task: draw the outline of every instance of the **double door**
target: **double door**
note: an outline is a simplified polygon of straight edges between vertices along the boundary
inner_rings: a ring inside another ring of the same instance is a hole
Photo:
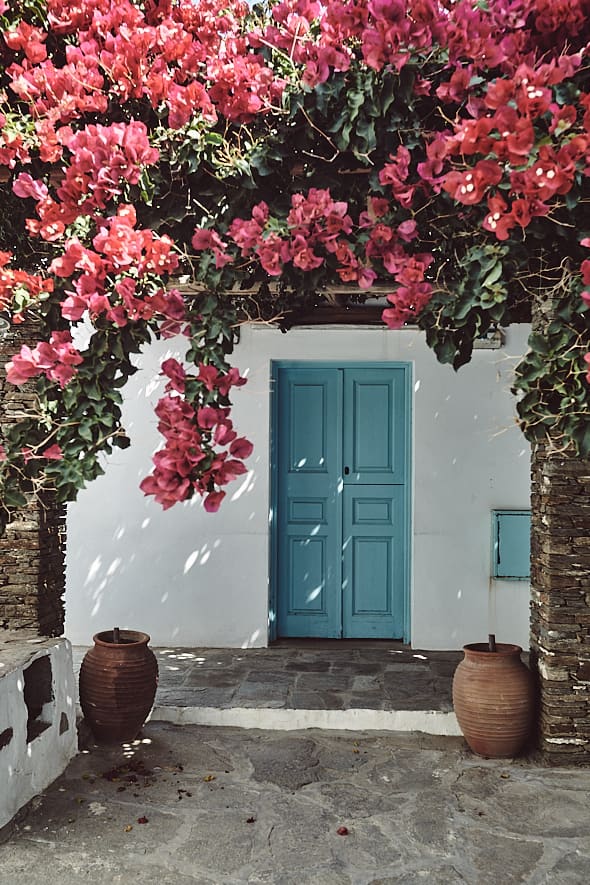
[[[278,637],[370,638],[403,638],[406,634],[408,513],[406,489],[408,469],[408,365],[369,367],[304,366],[278,366],[275,377],[277,400],[275,477],[277,510],[275,543]]]

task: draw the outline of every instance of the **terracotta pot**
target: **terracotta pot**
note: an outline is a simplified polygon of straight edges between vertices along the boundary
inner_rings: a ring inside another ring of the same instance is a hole
[[[113,638],[114,631],[99,632],[93,637],[94,647],[88,650],[82,662],[79,679],[80,702],[85,717],[95,737],[102,742],[127,742],[136,738],[153,705],[158,681],[158,666],[154,653],[148,648],[149,634],[127,630],[120,630],[117,643]]]
[[[535,694],[532,674],[520,658],[522,648],[516,645],[498,643],[495,651],[490,651],[486,643],[464,645],[464,658],[457,667],[453,681],[453,702],[456,716],[466,741],[474,752],[482,756],[498,758],[515,756],[523,749],[531,733],[535,709]]]

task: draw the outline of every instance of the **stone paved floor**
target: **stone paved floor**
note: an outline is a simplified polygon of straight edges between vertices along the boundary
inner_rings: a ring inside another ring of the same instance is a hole
[[[531,760],[485,760],[472,756],[460,739],[413,735],[312,731],[286,733],[149,722],[136,743],[102,748],[90,744],[36,803],[0,848],[0,885],[106,885],[414,885],[585,885],[590,879],[590,770],[549,769]]]
[[[349,710],[360,708],[367,710],[432,711],[448,712],[452,710],[452,675],[463,653],[459,652],[413,650],[399,643],[385,642],[307,641],[280,643],[264,649],[155,648],[159,666],[159,685],[155,706],[163,707],[254,708],[297,710]],[[85,650],[77,647],[74,659],[78,666]]]

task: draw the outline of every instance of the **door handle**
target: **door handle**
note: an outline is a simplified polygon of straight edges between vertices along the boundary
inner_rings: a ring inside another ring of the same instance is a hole
[[[347,466],[345,466],[344,469],[344,475],[347,476],[350,474],[350,468]]]

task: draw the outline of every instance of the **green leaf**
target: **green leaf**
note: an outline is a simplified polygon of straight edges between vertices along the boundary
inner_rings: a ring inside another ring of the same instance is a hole
[[[3,504],[7,507],[15,509],[25,507],[27,504],[27,497],[19,491],[17,489],[8,487],[3,491]]]
[[[494,265],[481,284],[485,288],[489,288],[501,277],[503,269],[502,263],[498,261]]]
[[[546,355],[550,352],[550,348],[546,338],[538,333],[533,333],[529,336],[528,343],[530,348],[537,353],[544,355]]]
[[[590,423],[586,421],[581,424],[579,424],[571,431],[571,436],[579,452],[583,457],[587,457],[590,453]]]
[[[93,441],[94,437],[92,430],[92,426],[89,421],[85,421],[78,426],[78,435],[84,440],[91,443]]]
[[[444,364],[448,364],[453,363],[457,352],[456,346],[453,340],[449,338],[445,338],[445,339],[434,344],[434,348],[438,361]]]

